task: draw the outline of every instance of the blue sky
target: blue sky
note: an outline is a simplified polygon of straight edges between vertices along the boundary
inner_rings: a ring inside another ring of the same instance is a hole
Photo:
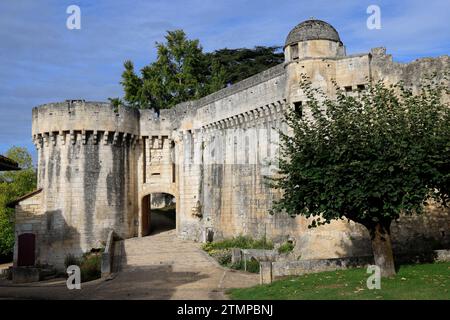
[[[368,52],[372,47],[385,46],[397,61],[406,62],[422,57],[449,54],[450,42],[450,0],[411,1],[339,0],[332,1],[290,0],[281,1],[265,0],[94,0],[89,1],[63,0],[1,0],[0,8],[0,154],[13,145],[25,146],[34,153],[34,147],[31,141],[31,108],[39,104],[70,99],[105,100],[109,97],[121,96],[120,77],[124,60],[132,59],[138,69],[155,59],[154,43],[163,40],[166,30],[184,29],[190,38],[198,38],[206,52],[222,48],[252,47],[256,45],[282,45],[289,31],[298,23],[310,17],[326,20],[337,29],[349,53]],[[367,15],[366,10],[371,3],[381,7],[382,30],[369,30],[366,26]],[[81,30],[67,30],[66,25],[67,16],[66,8],[73,3],[81,8]]]

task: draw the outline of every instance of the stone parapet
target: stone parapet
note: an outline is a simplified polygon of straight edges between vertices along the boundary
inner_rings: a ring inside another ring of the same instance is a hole
[[[63,102],[46,104],[33,108],[32,115],[33,122],[32,129],[33,136],[47,134],[50,138],[53,134],[76,132],[94,132],[98,131],[109,132],[117,132],[137,136],[139,135],[139,111],[132,108],[121,107],[117,108],[109,103],[97,102],[86,102],[83,100],[70,100]]]

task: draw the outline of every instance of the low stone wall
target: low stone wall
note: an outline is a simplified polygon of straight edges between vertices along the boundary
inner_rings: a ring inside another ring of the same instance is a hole
[[[41,278],[39,269],[34,267],[14,267],[12,273],[12,277],[13,283],[18,284],[27,283],[38,282]]]
[[[278,261],[272,263],[272,272],[274,277],[297,275],[327,271],[361,267],[373,263],[373,257],[369,256],[364,257],[351,257],[345,258],[325,259],[309,260],[287,261]]]
[[[259,261],[276,261],[279,255],[275,250],[252,249],[242,249],[241,251],[242,257],[243,259],[248,260],[253,258]]]
[[[14,267],[9,270],[8,279],[11,278],[14,284],[19,284],[36,282],[52,278],[54,278],[56,274],[54,269],[48,266],[44,267],[39,267],[32,266],[28,267]]]
[[[260,270],[261,284],[266,284],[271,283],[274,278],[289,276],[296,276],[311,273],[340,270],[352,268],[364,267],[368,265],[374,264],[373,256],[363,256],[361,257],[353,257],[329,259],[301,260],[295,261],[274,261],[276,262],[261,261],[260,266]],[[423,253],[395,256],[396,263],[411,263],[434,262],[450,262],[450,250],[436,250],[428,253]]]
[[[450,260],[450,250],[438,250],[434,251],[436,255],[435,260],[439,262],[449,262]]]

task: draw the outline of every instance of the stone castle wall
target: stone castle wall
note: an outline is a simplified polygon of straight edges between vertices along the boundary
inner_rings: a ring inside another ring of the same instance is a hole
[[[192,239],[201,240],[202,230],[211,229],[217,238],[231,237],[241,234],[256,237],[266,237],[279,241],[289,238],[296,238],[298,255],[306,259],[329,258],[371,254],[371,248],[368,233],[362,226],[341,221],[312,230],[308,229],[308,220],[302,217],[292,218],[281,215],[268,215],[272,203],[279,195],[278,191],[270,189],[265,182],[264,175],[270,175],[270,168],[264,163],[276,159],[278,149],[276,136],[279,129],[283,129],[282,112],[294,104],[306,100],[299,87],[300,75],[305,72],[315,84],[330,96],[334,94],[334,81],[351,95],[365,89],[369,81],[379,79],[389,79],[392,67],[381,62],[389,57],[383,55],[361,54],[350,56],[300,60],[286,64],[284,73],[274,74],[273,70],[280,70],[280,65],[266,74],[266,79],[259,76],[260,81],[249,86],[238,87],[229,95],[219,92],[220,99],[209,99],[208,103],[190,104],[191,109],[198,108],[196,112],[190,110],[190,115],[184,118],[179,127],[183,132],[183,138],[179,146],[184,150],[183,159],[194,159],[194,164],[182,164],[183,179],[188,182],[179,188],[185,208],[195,208],[195,202],[198,198],[202,214],[180,225],[178,231],[181,236]],[[393,225],[394,234],[393,239],[395,249],[408,248],[415,251],[439,245],[450,246],[449,225],[450,219],[448,210],[428,209],[429,214],[422,217],[405,217]],[[402,64],[394,64],[397,69],[412,69],[422,78],[426,72],[439,71],[448,67],[448,59],[444,57],[431,62],[427,60],[415,62],[415,68]],[[394,80],[408,79],[405,74],[399,73]],[[414,81],[410,83],[416,90],[418,81]]]
[[[270,202],[261,174],[264,162],[274,158],[276,154],[276,125],[280,120],[285,103],[284,96],[286,78],[283,66],[277,66],[255,77],[246,80],[235,87],[222,90],[213,96],[199,101],[190,108],[194,109],[183,118],[178,129],[181,133],[177,146],[178,187],[181,197],[180,201],[181,213],[185,215],[179,226],[179,234],[186,238],[201,240],[207,228],[212,229],[219,238],[244,233],[256,222],[251,217],[258,213],[266,213]],[[258,198],[260,205],[256,204]]]
[[[289,61],[199,100],[181,104],[169,110],[162,110],[159,115],[151,110],[136,110],[122,107],[115,109],[111,104],[76,101],[44,105],[33,109],[33,136],[38,152],[38,183],[42,192],[19,203],[16,214],[18,221],[15,233],[34,232],[39,237],[38,261],[60,265],[68,253],[78,254],[100,246],[111,229],[124,238],[144,236],[149,223],[145,221],[149,195],[165,193],[175,196],[177,209],[177,234],[182,238],[204,241],[207,233],[214,233],[214,239],[243,235],[269,238],[279,242],[292,237],[296,242],[296,254],[303,259],[311,259],[366,255],[370,253],[370,244],[367,232],[361,226],[341,220],[313,230],[308,229],[308,220],[302,217],[293,218],[282,215],[268,215],[273,202],[280,196],[279,192],[268,187],[264,178],[273,174],[279,150],[278,130],[288,131],[283,121],[283,112],[300,104],[306,99],[299,87],[300,74],[307,74],[315,84],[330,96],[334,95],[334,80],[351,95],[363,90],[369,81],[381,79],[391,83],[403,79],[415,86],[426,71],[448,69],[449,57],[420,60],[407,65],[394,63],[382,49],[373,50],[371,54],[345,56],[343,47],[338,56],[317,58],[311,57]],[[409,250],[450,244],[450,220],[448,211],[429,207],[430,214],[422,217],[404,217],[393,226],[395,248]]]

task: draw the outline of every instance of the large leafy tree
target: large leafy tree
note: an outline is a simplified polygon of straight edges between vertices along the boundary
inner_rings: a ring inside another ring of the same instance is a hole
[[[170,108],[178,103],[196,99],[201,97],[211,90],[209,84],[213,78],[215,86],[220,88],[224,85],[219,79],[221,72],[220,68],[214,70],[213,65],[209,66],[207,59],[203,52],[198,40],[188,40],[183,30],[176,30],[167,32],[165,43],[157,43],[157,57],[156,61],[142,68],[140,77],[135,73],[132,61],[126,61],[124,65],[125,69],[122,76],[122,84],[124,88],[125,94],[124,98],[130,105],[142,108],[153,108],[157,110],[161,109]]]
[[[370,233],[375,263],[381,268],[383,277],[394,275],[395,271],[390,229],[391,223],[402,215],[420,214],[429,199],[448,201],[450,166],[450,107],[442,98],[446,87],[435,81],[429,81],[418,94],[414,94],[402,85],[388,86],[380,82],[369,85],[367,89],[355,96],[347,94],[337,87],[337,99],[329,99],[319,90],[312,87],[308,79],[303,75],[301,86],[306,97],[303,112],[290,111],[285,115],[290,132],[281,134],[280,175],[272,181],[272,186],[283,190],[282,198],[274,205],[273,212],[287,212],[293,216],[302,215],[311,219],[311,227],[316,227],[338,219],[346,219],[364,225]]]
[[[284,61],[283,54],[278,52],[279,47],[257,47],[253,49],[224,49],[209,53],[204,53],[198,40],[189,40],[183,30],[168,31],[164,43],[157,43],[157,59],[152,63],[143,67],[137,75],[132,61],[125,61],[121,84],[124,90],[124,100],[127,105],[138,108],[152,108],[156,110],[170,108],[179,103],[200,98],[269,68]],[[116,98],[110,100],[116,105],[120,105],[122,101]]]
[[[17,162],[22,170],[16,171],[4,172],[0,173],[0,255],[7,255],[12,252],[14,244],[14,210],[7,207],[8,203],[32,191],[36,188],[36,173],[32,161],[32,157],[25,148],[13,147],[6,152],[6,157],[7,157]]]
[[[224,70],[224,79],[226,84],[233,84],[265,70],[271,67],[275,66],[284,62],[284,53],[280,49],[282,48],[275,46],[268,47],[262,46],[258,46],[252,49],[247,48],[229,49],[221,49],[207,54],[210,59],[217,60],[219,64],[223,66]]]

